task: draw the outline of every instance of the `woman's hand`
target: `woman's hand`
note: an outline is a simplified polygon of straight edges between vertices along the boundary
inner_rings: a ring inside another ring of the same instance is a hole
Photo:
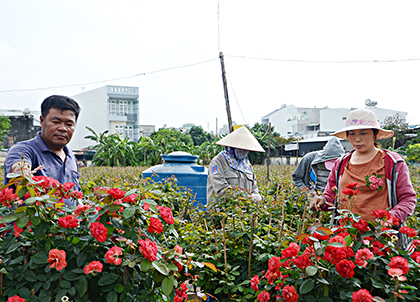
[[[325,205],[326,201],[324,196],[315,195],[311,200],[310,203],[310,209],[314,211],[320,211],[323,206]]]

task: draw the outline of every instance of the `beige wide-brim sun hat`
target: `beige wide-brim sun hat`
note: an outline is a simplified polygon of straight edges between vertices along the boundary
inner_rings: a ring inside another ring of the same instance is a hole
[[[229,134],[217,142],[216,144],[235,148],[240,149],[259,152],[265,152],[265,151],[258,141],[253,135],[245,126],[241,126],[241,127],[234,131]]]
[[[342,139],[348,139],[346,131],[365,129],[377,129],[378,131],[376,139],[384,139],[392,137],[395,133],[391,130],[386,130],[381,128],[377,120],[376,114],[370,110],[362,108],[360,109],[353,110],[348,113],[346,120],[346,126],[342,129],[335,132],[330,135],[332,135]]]

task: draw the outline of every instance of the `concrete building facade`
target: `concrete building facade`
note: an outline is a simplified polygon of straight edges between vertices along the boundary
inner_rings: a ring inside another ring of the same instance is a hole
[[[261,122],[267,124],[271,122],[271,125],[274,126],[274,130],[279,133],[284,137],[293,137],[291,136],[302,137],[308,139],[328,134],[345,127],[346,118],[348,113],[357,108],[327,108],[329,107],[319,108],[297,107],[293,105],[282,105],[280,108],[262,117]],[[393,116],[398,115],[405,120],[407,116],[407,112],[393,110],[375,107],[376,106],[368,106],[367,108],[375,113],[380,124],[382,124],[386,118]]]
[[[123,137],[127,137],[131,140],[137,141],[141,135],[139,121],[139,87],[119,86],[108,85],[96,89],[72,96],[81,106],[81,111],[73,138],[69,144],[70,149],[79,149],[94,145],[94,141],[83,138],[91,133],[86,126],[94,130],[98,135],[108,130],[110,134],[118,133]]]

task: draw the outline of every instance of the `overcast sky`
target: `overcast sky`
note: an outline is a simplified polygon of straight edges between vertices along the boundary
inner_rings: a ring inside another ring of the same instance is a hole
[[[227,120],[219,53],[224,52],[232,117],[238,124],[261,122],[261,117],[285,104],[301,107],[363,107],[367,97],[378,102],[378,107],[408,112],[408,123],[420,123],[420,19],[418,15],[420,5],[418,1],[311,1],[181,0],[155,1],[133,0],[80,0],[67,1],[45,0],[0,0],[0,109],[38,109],[43,99],[53,94],[73,95],[106,85],[126,85],[140,87],[140,124],[177,127],[185,123],[201,124],[205,130],[215,131],[217,118],[219,129]]]

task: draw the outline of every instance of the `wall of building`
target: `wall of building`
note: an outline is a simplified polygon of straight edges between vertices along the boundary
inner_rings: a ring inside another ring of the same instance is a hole
[[[95,142],[83,137],[93,134],[85,127],[87,126],[95,131],[98,135],[106,130],[109,130],[109,127],[107,117],[107,99],[108,101],[107,92],[107,88],[106,86],[79,94],[72,97],[80,105],[81,109],[74,134],[72,139],[68,146],[71,149],[79,149],[95,145]]]
[[[95,141],[83,138],[92,133],[85,127],[87,126],[95,131],[98,135],[107,130],[111,133],[115,133],[115,125],[133,126],[133,140],[137,140],[140,136],[139,129],[139,102],[138,87],[117,86],[109,85],[72,96],[82,108],[73,138],[69,145],[70,149],[79,149],[94,145]],[[126,114],[122,115],[117,113],[113,114],[109,112],[109,101],[114,99],[117,103],[124,100],[128,101],[128,110]]]

